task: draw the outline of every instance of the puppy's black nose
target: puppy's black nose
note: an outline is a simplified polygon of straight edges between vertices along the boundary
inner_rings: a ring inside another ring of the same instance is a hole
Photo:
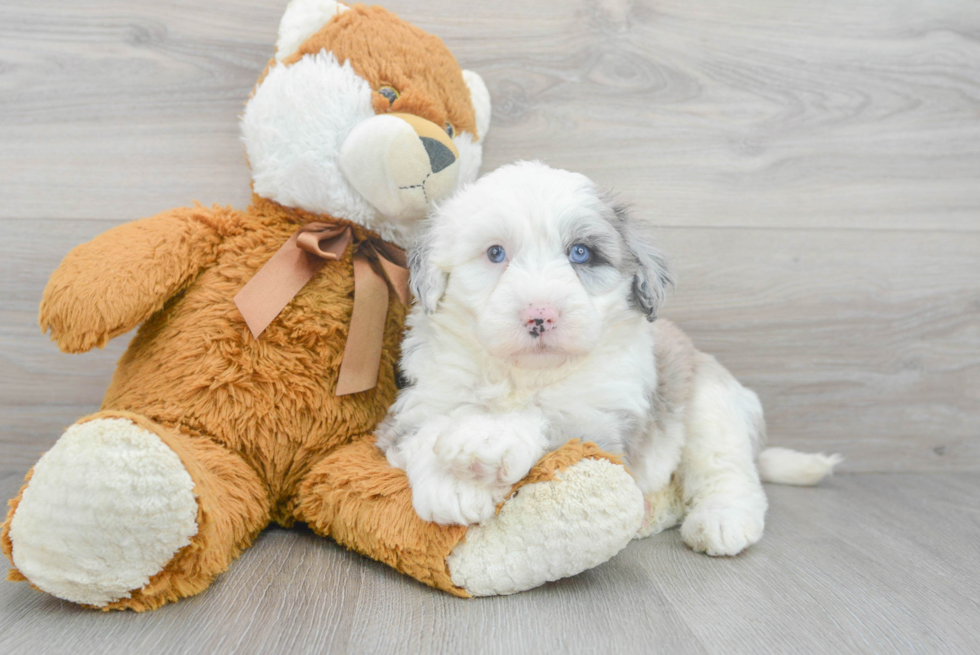
[[[433,173],[438,173],[455,162],[456,158],[452,151],[445,145],[437,140],[429,137],[420,137],[428,156]]]

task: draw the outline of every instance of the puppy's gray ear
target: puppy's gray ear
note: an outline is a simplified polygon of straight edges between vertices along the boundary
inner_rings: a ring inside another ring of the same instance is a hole
[[[435,237],[435,231],[428,221],[409,254],[410,282],[410,288],[427,315],[433,313],[445,292],[448,279],[448,275],[437,266],[433,260]]]
[[[628,208],[622,205],[616,205],[613,209],[620,223],[622,233],[629,249],[635,259],[636,268],[632,286],[631,302],[647,317],[649,322],[656,320],[658,311],[665,301],[669,290],[674,287],[674,278],[665,254],[640,230],[630,215]]]

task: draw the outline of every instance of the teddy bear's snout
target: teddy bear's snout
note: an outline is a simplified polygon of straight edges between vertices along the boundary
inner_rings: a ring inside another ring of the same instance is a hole
[[[340,151],[340,166],[348,182],[381,213],[390,219],[419,220],[424,218],[430,203],[446,195],[455,188],[459,173],[459,152],[454,142],[445,131],[430,121],[411,114],[391,113],[374,116],[356,125],[345,140]]]

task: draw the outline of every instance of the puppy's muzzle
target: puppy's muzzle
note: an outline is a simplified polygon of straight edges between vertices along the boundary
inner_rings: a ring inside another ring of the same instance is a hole
[[[459,172],[459,152],[452,140],[444,130],[430,121],[411,114],[392,113],[378,115],[363,121],[354,127],[342,145],[339,159],[340,167],[349,183],[382,214],[390,218],[405,220],[424,218],[430,203],[443,197],[455,188]]]

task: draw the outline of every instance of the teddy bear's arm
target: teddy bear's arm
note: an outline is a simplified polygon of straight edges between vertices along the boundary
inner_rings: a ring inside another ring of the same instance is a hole
[[[96,347],[102,347],[111,339],[132,329],[162,308],[169,299],[189,285],[202,270],[214,262],[218,247],[225,235],[234,229],[236,212],[230,209],[197,207],[177,209],[115,227],[71,251],[51,276],[43,294],[39,317],[40,325],[64,352],[81,353]]]

